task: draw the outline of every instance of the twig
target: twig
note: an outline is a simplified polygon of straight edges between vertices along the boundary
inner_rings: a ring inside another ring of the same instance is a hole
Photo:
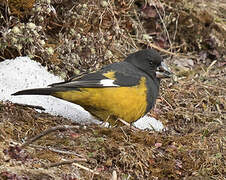
[[[171,52],[160,47],[159,47],[156,45],[152,43],[148,43],[142,40],[139,40],[138,38],[137,42],[144,44],[148,44],[146,45],[152,48],[156,49],[161,52],[174,56],[183,58],[187,58],[188,56],[182,54],[176,53]],[[194,58],[195,60],[196,57],[192,55],[189,55],[190,58]]]
[[[117,180],[118,179],[117,176],[117,172],[114,170],[112,174],[111,180]]]
[[[63,165],[70,164],[77,162],[87,162],[87,159],[83,159],[79,158],[78,159],[68,160],[60,162],[54,163],[48,164],[50,165],[45,165],[46,168],[54,167]]]
[[[3,61],[4,60],[7,59],[5,57],[1,56],[0,57]]]
[[[117,121],[119,121],[125,125],[129,127],[133,130],[137,131],[138,129],[133,126],[127,122],[122,119],[118,118]]]
[[[100,173],[91,169],[81,165],[77,163],[73,163],[74,165],[80,168],[92,173],[97,175]]]
[[[187,56],[185,56],[171,52],[164,49],[160,47],[159,47],[156,45],[152,43],[148,43],[147,46],[151,47],[158,50],[159,51],[163,52],[164,53],[175,56],[185,57]],[[136,40],[140,43],[146,44],[144,43],[147,43],[141,40]]]
[[[135,15],[137,22],[138,20],[137,26],[138,24],[139,28],[142,32],[140,33],[145,34],[145,31],[143,27],[139,17],[138,16],[137,12],[134,8],[134,15]],[[138,32],[140,31],[138,30],[137,30]],[[146,5],[145,4],[145,6],[146,6]],[[134,21],[134,23],[135,23],[135,22]]]
[[[21,145],[21,148],[23,148],[34,142],[44,136],[54,131],[61,130],[65,131],[66,130],[79,129],[79,126],[72,126],[66,125],[62,125],[60,126],[52,127],[44,131],[32,138],[27,141]]]
[[[171,52],[159,47],[152,43],[150,43],[147,45],[158,50],[162,52],[166,53],[170,55],[183,57],[187,57],[182,55],[181,55]]]
[[[208,89],[210,88],[214,88],[219,89],[226,91],[226,88],[218,86],[213,85],[209,85],[205,84],[204,86],[204,84],[200,84],[200,86],[201,86]]]
[[[169,41],[170,47],[172,47],[172,43],[170,38],[169,33],[167,29],[164,21],[158,9],[155,4],[154,2],[153,5],[155,8],[157,12],[157,14],[158,14],[161,21],[163,25],[163,29],[164,28]],[[160,1],[159,3],[161,3]]]
[[[215,61],[213,61],[207,69],[207,72],[206,70],[205,75],[207,75],[217,61],[216,59]]]
[[[176,21],[175,30],[173,38],[173,41],[175,41],[178,27],[178,20],[180,15],[178,13]]]
[[[84,156],[76,153],[74,152],[62,150],[56,149],[52,147],[46,146],[31,145],[31,147],[43,149],[47,149],[54,152],[58,153],[63,154],[73,155],[81,158],[84,158]]]
[[[161,96],[161,99],[166,102],[167,106],[168,104],[169,106],[172,110],[174,110],[172,106],[165,98]]]
[[[47,147],[50,151],[57,152],[57,153],[66,154],[73,155],[77,156],[81,158],[83,158],[85,157],[81,155],[74,152],[67,151],[61,150],[56,149],[51,147]]]
[[[129,139],[127,135],[121,126],[120,129],[121,129],[123,133],[126,138],[125,140],[127,143]]]

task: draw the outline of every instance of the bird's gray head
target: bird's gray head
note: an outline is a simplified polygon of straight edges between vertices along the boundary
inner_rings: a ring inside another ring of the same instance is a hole
[[[171,72],[169,71],[168,67],[164,64],[162,56],[155,50],[153,49],[144,49],[146,50],[141,50],[129,55],[125,60],[125,61],[130,63],[133,64],[133,65],[146,73],[151,76],[155,76],[158,78],[163,78],[170,77]]]

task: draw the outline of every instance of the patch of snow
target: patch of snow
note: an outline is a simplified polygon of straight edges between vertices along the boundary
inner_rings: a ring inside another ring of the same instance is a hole
[[[154,118],[147,115],[143,117],[138,120],[134,123],[134,126],[140,129],[150,129],[156,131],[162,131],[164,128],[163,123],[162,125],[161,121],[157,120]]]

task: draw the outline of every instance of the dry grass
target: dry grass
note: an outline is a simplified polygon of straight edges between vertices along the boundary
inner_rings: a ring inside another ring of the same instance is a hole
[[[140,0],[122,1],[94,1],[88,0],[70,1],[66,0],[49,2],[47,1],[36,1],[31,11],[31,4],[24,1],[0,2],[0,25],[0,59],[13,58],[19,55],[27,55],[47,66],[49,70],[65,78],[87,70],[95,70],[106,64],[121,60],[128,54],[142,48],[152,47],[158,49],[166,58],[177,78],[162,82],[161,95],[150,114],[163,122],[167,128],[164,132],[133,131],[127,127],[107,129],[92,125],[86,127],[82,126],[76,130],[60,131],[54,132],[25,147],[21,148],[23,142],[49,128],[60,125],[77,125],[64,118],[51,116],[47,114],[37,112],[31,108],[21,106],[5,102],[0,102],[0,148],[0,179],[110,179],[113,175],[120,179],[224,179],[225,137],[226,92],[225,51],[225,44],[226,30],[224,21],[225,3],[212,1],[194,1],[180,0],[175,3],[173,0],[167,1],[154,1],[149,5]],[[176,65],[175,60],[183,62],[192,61],[195,65],[187,67],[180,67]]]

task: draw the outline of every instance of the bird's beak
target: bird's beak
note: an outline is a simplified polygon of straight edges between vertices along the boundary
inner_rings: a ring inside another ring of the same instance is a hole
[[[157,67],[156,76],[158,78],[170,78],[172,75],[172,73],[164,62],[161,62],[161,65]]]

